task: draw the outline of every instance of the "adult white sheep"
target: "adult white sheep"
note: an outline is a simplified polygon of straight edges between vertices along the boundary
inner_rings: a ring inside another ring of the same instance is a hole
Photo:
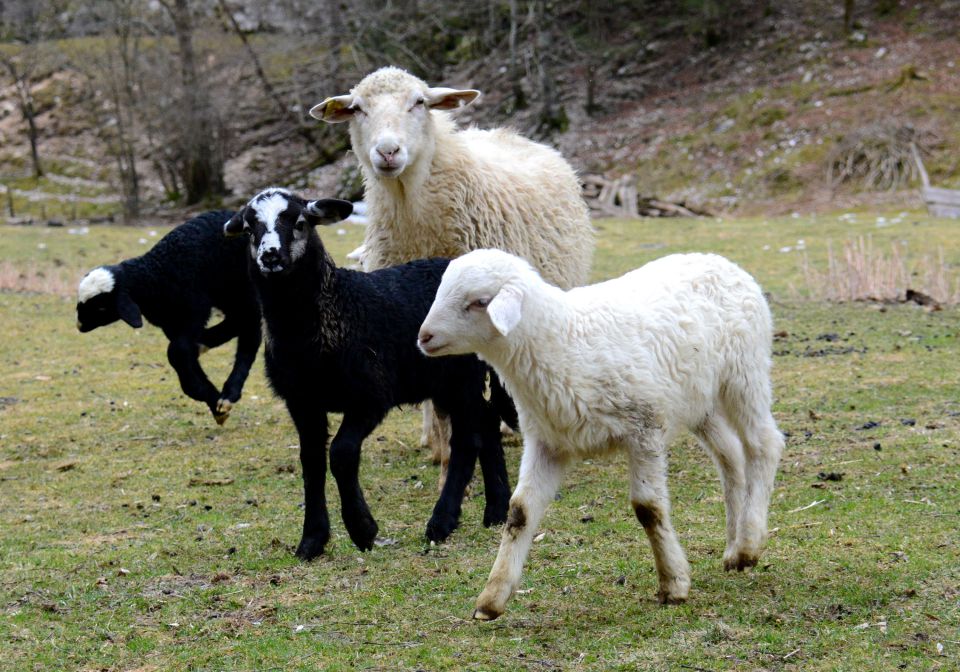
[[[766,538],[767,512],[783,439],[771,414],[771,314],[759,287],[745,271],[720,256],[699,254],[671,255],[611,281],[565,292],[544,282],[527,262],[500,251],[480,249],[450,263],[418,336],[421,349],[430,356],[475,352],[494,367],[516,402],[525,442],[518,483],[512,497],[497,559],[476,606],[475,619],[490,620],[500,615],[519,582],[522,566],[546,507],[553,498],[566,466],[573,460],[616,449],[628,452],[631,502],[651,544],[658,573],[660,602],[671,603],[686,600],[690,584],[689,567],[672,526],[666,476],[666,447],[679,428],[688,427],[712,455],[722,479],[726,509],[726,570],[755,566]]]
[[[500,248],[528,259],[547,281],[568,288],[587,283],[594,245],[593,231],[575,172],[557,151],[503,128],[457,130],[446,111],[473,103],[480,91],[433,87],[398,67],[384,67],[364,77],[348,94],[328,98],[310,110],[312,117],[331,123],[349,122],[350,139],[362,170],[369,223],[364,240],[363,269],[373,270],[426,257],[456,257],[477,248]],[[446,443],[442,433],[430,441],[436,454],[437,442]]]

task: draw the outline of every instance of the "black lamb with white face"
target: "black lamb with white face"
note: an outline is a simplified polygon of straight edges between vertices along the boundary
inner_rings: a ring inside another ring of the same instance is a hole
[[[250,268],[262,310],[266,334],[265,369],[273,389],[284,400],[299,435],[305,495],[305,518],[297,555],[308,560],[322,553],[329,538],[329,522],[324,491],[329,412],[343,413],[342,423],[330,445],[330,466],[341,496],[343,521],[353,542],[363,551],[372,548],[378,527],[367,506],[358,479],[361,444],[393,407],[432,399],[439,411],[450,416],[453,428],[449,474],[425,532],[429,540],[442,541],[457,527],[465,488],[479,456],[485,484],[485,526],[505,521],[510,492],[500,439],[499,416],[483,396],[487,368],[474,355],[429,360],[416,346],[417,332],[432,302],[448,261],[443,259],[421,260],[369,273],[336,268],[313,227],[342,220],[352,212],[349,202],[328,199],[309,202],[283,189],[267,189],[256,196],[224,225],[227,235],[247,233]]]
[[[247,268],[246,247],[241,240],[225,240],[222,231],[223,222],[234,215],[234,211],[212,211],[197,216],[172,230],[144,255],[112,265],[97,267],[85,275],[78,286],[77,327],[84,333],[120,320],[135,328],[143,327],[143,318],[162,329],[170,342],[167,350],[168,360],[177,373],[181,387],[188,396],[206,404],[218,424],[225,422],[234,404],[238,401],[261,341],[260,314]],[[199,354],[237,337],[237,350],[233,367],[221,390],[212,384],[199,364]],[[205,327],[214,308],[221,310],[225,319],[210,328]]]

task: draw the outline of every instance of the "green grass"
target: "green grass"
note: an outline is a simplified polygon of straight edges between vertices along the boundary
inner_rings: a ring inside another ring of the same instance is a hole
[[[878,243],[906,238],[917,251],[943,244],[949,265],[960,263],[954,223],[912,215],[899,224],[877,229],[874,214],[858,213],[858,225],[827,218],[601,222],[595,276],[603,279],[673,250],[713,250],[742,263],[769,290],[778,331],[774,375],[777,421],[789,435],[771,510],[771,540],[756,572],[723,573],[723,512],[718,480],[708,457],[686,437],[673,446],[670,469],[675,523],[694,570],[691,600],[680,607],[659,607],[651,552],[628,504],[625,461],[620,457],[591,460],[572,469],[531,553],[522,585],[504,617],[488,625],[468,620],[496,553],[499,530],[483,530],[481,485],[465,504],[461,528],[442,546],[424,544],[423,529],[436,497],[437,470],[417,444],[420,415],[416,409],[396,410],[365,446],[361,478],[383,536],[397,541],[362,555],[352,546],[339,520],[336,488],[328,485],[333,535],[326,555],[307,565],[293,558],[302,516],[296,437],[282,404],[271,396],[258,364],[231,419],[220,429],[201,405],[184,397],[163,357],[165,340],[155,327],[134,331],[118,324],[83,336],[75,332],[73,298],[44,293],[0,292],[3,337],[0,354],[0,558],[0,670],[576,670],[951,670],[960,660],[960,549],[958,545],[960,429],[960,310],[929,312],[911,305],[830,304],[806,301],[798,254],[778,252],[803,237],[810,262],[823,264],[827,241],[871,232]],[[82,270],[142,252],[144,229],[93,227],[86,236],[41,228],[0,229],[0,258],[11,264]],[[213,380],[222,381],[229,369],[231,348],[220,348],[202,359]],[[337,259],[360,240],[361,230],[348,226],[346,235],[323,232]],[[514,481],[521,448],[514,438],[505,446]],[[819,472],[843,473],[842,481],[820,481]]]

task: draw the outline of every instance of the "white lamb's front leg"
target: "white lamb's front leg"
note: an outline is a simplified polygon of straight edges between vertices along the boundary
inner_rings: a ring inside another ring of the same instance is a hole
[[[503,530],[499,551],[485,587],[477,600],[474,618],[480,620],[493,620],[505,611],[506,603],[519,585],[522,569],[540,522],[547,507],[554,497],[561,482],[565,464],[554,456],[543,444],[534,440],[527,440],[521,462],[518,484],[511,498],[507,522]]]
[[[630,485],[631,500],[636,516],[647,534],[653,553],[659,580],[658,601],[665,604],[681,603],[687,599],[690,586],[690,568],[670,520],[670,502],[667,484],[667,469],[665,447],[660,434],[652,434],[629,444]]]

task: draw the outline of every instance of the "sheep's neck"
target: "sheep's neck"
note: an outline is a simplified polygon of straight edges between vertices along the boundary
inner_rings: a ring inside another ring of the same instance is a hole
[[[149,254],[121,262],[119,266],[122,274],[122,283],[132,299],[140,308],[145,318],[152,323],[156,323],[156,317],[176,309],[177,302],[182,300],[179,289],[171,286],[162,263]]]
[[[310,244],[302,257],[287,274],[264,277],[254,269],[261,294],[263,315],[271,336],[284,335],[305,336],[323,349],[333,349],[342,339],[341,321],[338,317],[336,282],[336,266],[326,250],[319,245]]]
[[[545,286],[533,293],[527,293],[524,299],[522,320],[515,333],[497,341],[499,345],[481,354],[501,375],[509,392],[527,408],[535,409],[537,416],[550,418],[555,427],[573,431],[578,429],[583,422],[584,410],[571,403],[576,371],[580,368],[578,362],[590,353],[578,352],[570,346],[578,331],[578,316],[563,290],[550,286]],[[553,352],[559,355],[544,358],[542,352]],[[570,356],[559,356],[560,352]]]

